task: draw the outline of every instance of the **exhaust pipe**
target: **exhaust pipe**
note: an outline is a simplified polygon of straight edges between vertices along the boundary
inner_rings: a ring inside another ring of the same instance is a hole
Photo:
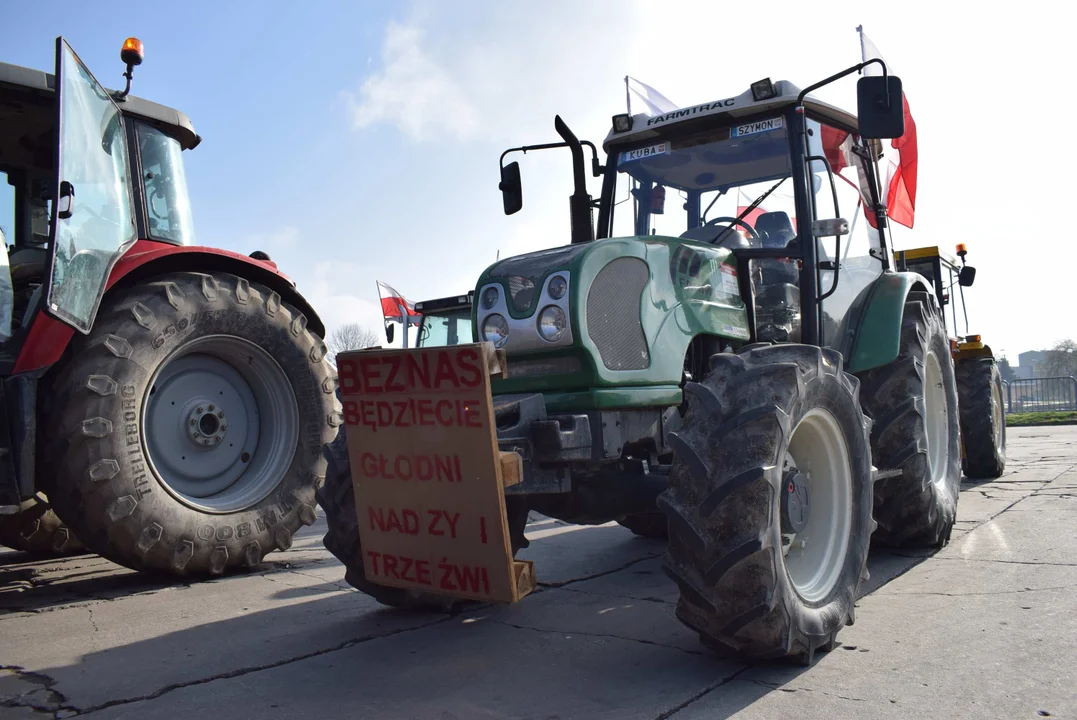
[[[555,116],[555,130],[568,146],[572,155],[574,186],[574,191],[570,198],[571,243],[576,244],[594,241],[594,232],[592,214],[591,196],[587,193],[584,155],[581,143],[576,136],[559,116]]]

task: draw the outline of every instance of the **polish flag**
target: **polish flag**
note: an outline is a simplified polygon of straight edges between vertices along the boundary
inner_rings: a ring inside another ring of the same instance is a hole
[[[385,283],[377,281],[378,290],[384,319],[402,322],[405,315],[410,316],[417,316],[418,314],[413,308],[412,304],[397,291]]]
[[[911,114],[907,97],[904,92],[902,97],[905,127],[905,132],[900,138],[892,139],[892,146],[898,153],[898,162],[892,166],[884,200],[888,208],[887,213],[892,220],[909,228],[913,228],[917,180],[918,151],[916,126]],[[877,58],[885,61],[875,44],[863,33],[862,26],[858,26],[857,30],[860,36],[863,62]],[[877,64],[873,64],[863,69],[865,75],[882,75],[882,68]],[[887,63],[887,73],[897,75],[892,65]]]

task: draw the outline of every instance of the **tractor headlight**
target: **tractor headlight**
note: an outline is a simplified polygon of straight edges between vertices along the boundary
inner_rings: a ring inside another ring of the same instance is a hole
[[[488,316],[484,321],[482,327],[482,335],[484,340],[491,342],[498,348],[502,347],[507,341],[509,333],[509,327],[508,322],[504,316],[496,313]]]
[[[567,282],[563,276],[557,275],[550,280],[548,287],[548,292],[550,297],[555,300],[559,300],[564,297],[567,290]]]
[[[538,323],[538,328],[540,336],[545,340],[549,342],[556,342],[561,339],[567,327],[567,318],[564,311],[559,307],[551,305],[543,309],[539,316]]]

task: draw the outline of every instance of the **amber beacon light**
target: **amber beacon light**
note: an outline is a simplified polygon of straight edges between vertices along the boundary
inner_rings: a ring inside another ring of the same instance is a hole
[[[124,90],[118,94],[114,94],[114,99],[121,102],[125,100],[130,91],[133,77],[133,68],[141,64],[144,58],[144,49],[143,44],[137,37],[129,37],[124,42],[122,46],[120,55],[121,59],[126,65],[126,70],[123,75],[126,79],[126,86]]]

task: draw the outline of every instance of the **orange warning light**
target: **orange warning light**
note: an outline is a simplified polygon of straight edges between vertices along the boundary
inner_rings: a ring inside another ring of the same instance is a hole
[[[138,38],[130,37],[125,40],[121,49],[121,60],[126,64],[132,66],[136,66],[142,63],[144,56],[144,49],[143,44]]]

